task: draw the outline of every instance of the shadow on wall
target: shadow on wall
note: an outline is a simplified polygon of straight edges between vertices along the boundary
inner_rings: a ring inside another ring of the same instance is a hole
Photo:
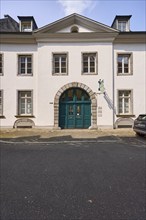
[[[116,114],[116,110],[113,104],[113,102],[108,95],[107,92],[102,93],[104,94],[104,98],[106,101],[110,109],[111,109],[115,112],[113,113]]]
[[[118,118],[115,122],[115,128],[126,128],[127,126],[127,128],[131,127],[129,128],[133,127],[134,120],[130,117],[122,117]],[[116,110],[113,104],[113,102],[108,95],[107,92],[102,93],[104,94],[104,98],[106,101],[110,109],[112,109],[115,115],[116,115]]]

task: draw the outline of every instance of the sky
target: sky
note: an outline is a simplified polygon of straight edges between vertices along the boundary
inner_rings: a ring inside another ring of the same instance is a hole
[[[77,13],[104,24],[111,26],[112,23],[116,15],[132,15],[130,23],[130,27],[132,31],[146,31],[146,0],[14,0],[0,0],[0,18],[4,18],[4,15],[9,15],[17,21],[18,21],[17,16],[34,16],[36,22],[39,28],[60,19],[68,15],[73,13]]]

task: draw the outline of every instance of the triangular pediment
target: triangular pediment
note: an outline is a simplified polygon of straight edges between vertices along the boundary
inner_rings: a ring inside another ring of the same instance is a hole
[[[41,34],[58,33],[70,33],[72,32],[72,28],[77,28],[79,33],[82,32],[80,33],[98,32],[105,33],[114,32],[118,32],[118,31],[108,26],[90,19],[75,13],[61,19],[36,30],[35,33]]]

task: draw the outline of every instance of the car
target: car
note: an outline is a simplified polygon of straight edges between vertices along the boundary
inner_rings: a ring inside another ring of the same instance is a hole
[[[133,128],[134,132],[136,132],[137,135],[142,136],[146,136],[146,114],[141,114],[134,120],[134,124]]]

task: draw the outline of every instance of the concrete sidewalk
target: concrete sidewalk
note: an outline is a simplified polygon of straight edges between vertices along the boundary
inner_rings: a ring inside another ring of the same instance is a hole
[[[73,139],[92,139],[105,136],[109,136],[126,137],[134,137],[135,135],[135,133],[132,128],[120,129],[100,129],[96,130],[82,129],[68,129],[60,130],[42,129],[34,128],[32,129],[0,129],[0,138],[2,139],[6,139],[13,138],[11,139],[18,138],[30,138],[34,138],[34,137],[38,139],[58,139],[59,137],[61,138],[68,139],[69,137]]]

